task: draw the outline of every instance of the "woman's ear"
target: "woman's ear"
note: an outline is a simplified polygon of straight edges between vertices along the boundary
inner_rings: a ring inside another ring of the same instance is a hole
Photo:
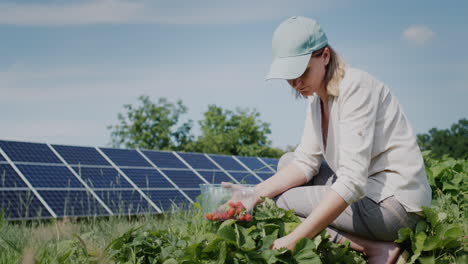
[[[323,61],[325,66],[327,66],[330,60],[330,49],[327,47],[325,47],[322,54]]]

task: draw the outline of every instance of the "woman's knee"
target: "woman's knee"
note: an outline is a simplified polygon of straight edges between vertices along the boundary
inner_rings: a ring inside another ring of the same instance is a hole
[[[286,202],[286,198],[284,197],[284,193],[280,195],[279,195],[276,200],[276,205],[280,208],[284,209],[285,210],[289,210],[289,209]]]
[[[290,189],[283,193],[278,196],[277,195],[276,204],[279,208],[285,209],[283,210],[288,210],[292,209],[290,205],[291,203],[291,196],[293,189]]]

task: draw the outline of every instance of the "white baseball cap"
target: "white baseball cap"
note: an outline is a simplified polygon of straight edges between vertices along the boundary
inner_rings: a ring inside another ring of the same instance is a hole
[[[300,76],[304,73],[313,52],[325,47],[328,43],[327,37],[319,24],[315,20],[300,16],[293,16],[284,21],[278,26],[273,35],[272,45],[273,61],[268,74],[265,80],[276,79],[294,79]]]

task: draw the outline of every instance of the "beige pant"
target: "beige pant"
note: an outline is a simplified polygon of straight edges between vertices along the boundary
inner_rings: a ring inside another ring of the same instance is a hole
[[[326,231],[331,235],[332,241],[337,242],[347,233],[373,240],[390,241],[397,239],[398,235],[398,230],[405,227],[413,228],[422,217],[414,213],[407,213],[403,206],[399,203],[397,199],[392,196],[378,203],[366,197],[348,206],[342,214],[330,224]],[[322,162],[319,172],[311,181],[302,186],[290,189],[278,197],[276,202],[278,206],[287,210],[293,209],[295,214],[303,219],[309,215],[312,211],[321,201],[327,191],[330,190],[330,186],[336,179],[336,175],[329,167],[326,162]],[[289,152],[282,156],[278,164],[278,170],[279,170],[293,160],[293,153]]]

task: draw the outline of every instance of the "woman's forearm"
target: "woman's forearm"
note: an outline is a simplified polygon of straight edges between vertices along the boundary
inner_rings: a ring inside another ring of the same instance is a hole
[[[291,163],[279,171],[274,175],[260,184],[256,185],[255,190],[257,198],[256,203],[259,203],[261,197],[267,197],[272,198],[282,193],[291,188],[301,185],[306,184],[307,180],[303,172],[292,163]]]
[[[303,222],[290,234],[296,241],[304,237],[312,238],[336,219],[348,206],[345,200],[337,193],[334,190],[330,189],[324,196],[319,204]]]

